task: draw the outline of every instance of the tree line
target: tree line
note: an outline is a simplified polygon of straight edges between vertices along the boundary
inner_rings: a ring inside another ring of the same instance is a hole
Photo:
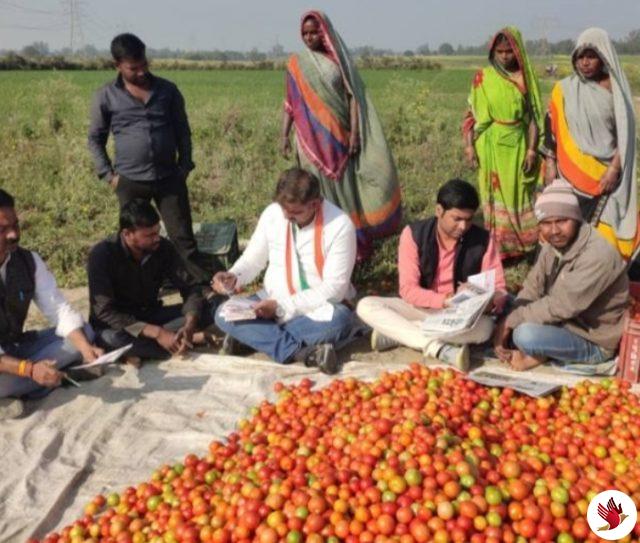
[[[174,59],[200,61],[239,62],[246,61],[257,62],[285,59],[289,54],[280,44],[276,44],[267,51],[261,51],[256,48],[246,51],[222,50],[189,50],[165,48],[148,48],[147,53],[149,58]],[[18,51],[8,50],[0,50],[0,56],[16,58],[21,58],[26,63],[34,59],[56,59],[63,63],[65,59],[80,58],[98,61],[108,59],[110,55],[108,49],[99,49],[92,44],[76,50],[65,48],[53,51],[46,42],[38,41],[24,47]],[[350,50],[354,56],[364,58],[393,56],[466,55],[486,55],[489,39],[484,44],[472,46],[459,44],[455,47],[447,41],[432,49],[428,44],[424,44],[413,50],[407,50],[400,52],[389,49],[366,46],[355,47]],[[533,56],[566,55],[572,52],[575,42],[571,39],[567,39],[551,42],[546,39],[526,40],[527,51]],[[620,40],[613,40],[619,54],[640,54],[640,29],[636,29]]]

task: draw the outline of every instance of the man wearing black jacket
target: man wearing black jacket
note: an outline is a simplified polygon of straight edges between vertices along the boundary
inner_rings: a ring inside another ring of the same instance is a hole
[[[89,255],[88,272],[90,303],[90,321],[96,332],[98,343],[111,350],[134,343],[127,355],[144,359],[167,359],[173,354],[184,352],[192,346],[194,333],[197,328],[211,323],[211,310],[203,298],[196,280],[189,272],[172,244],[160,236],[160,217],[152,205],[147,200],[133,199],[122,207],[120,214],[120,232],[95,245]],[[177,286],[183,299],[183,304],[164,306],[159,298],[160,288],[167,279]]]

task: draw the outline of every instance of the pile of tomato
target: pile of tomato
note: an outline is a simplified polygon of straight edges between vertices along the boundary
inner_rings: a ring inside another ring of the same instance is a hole
[[[120,543],[267,542],[457,542],[461,543],[598,541],[585,520],[588,504],[595,494],[611,487],[629,494],[640,507],[640,401],[624,382],[613,379],[595,383],[587,381],[546,398],[528,398],[509,389],[486,388],[453,372],[414,364],[404,372],[386,373],[372,383],[346,378],[314,391],[308,378],[294,386],[276,385],[277,403],[262,402],[226,441],[213,441],[206,456],[187,455],[183,462],[160,467],[148,481],[107,496],[99,495],[85,507],[84,516],[71,525],[44,538],[45,543]],[[626,540],[640,541],[640,523]]]

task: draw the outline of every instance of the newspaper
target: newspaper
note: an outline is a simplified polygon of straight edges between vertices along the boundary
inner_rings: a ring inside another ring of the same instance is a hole
[[[486,272],[469,277],[465,288],[461,290],[451,298],[447,307],[443,309],[430,311],[423,321],[421,327],[425,334],[439,337],[444,339],[469,329],[473,327],[493,299],[495,290],[495,270]]]
[[[254,309],[258,302],[249,298],[232,296],[228,301],[224,303],[220,311],[221,316],[228,322],[244,320],[252,320],[257,318],[256,314]]]
[[[561,388],[561,384],[539,381],[534,381],[523,376],[513,376],[506,374],[498,369],[480,368],[469,373],[467,377],[475,382],[489,387],[510,388],[517,391],[532,397],[541,397],[549,394]]]

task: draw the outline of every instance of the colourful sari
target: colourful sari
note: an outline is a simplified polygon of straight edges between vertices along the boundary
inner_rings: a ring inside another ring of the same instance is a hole
[[[496,34],[490,45],[490,60],[492,65],[480,70],[475,76],[469,98],[470,111],[463,125],[463,133],[473,130],[475,150],[479,161],[478,184],[486,229],[493,232],[503,259],[522,256],[533,249],[537,242],[537,225],[533,211],[533,195],[536,187],[541,181],[540,165],[536,163],[533,172],[526,174],[523,169],[527,148],[527,137],[530,120],[534,118],[541,136],[544,128],[542,105],[537,78],[526,54],[520,32],[512,27],[507,27]],[[516,81],[493,58],[493,48],[499,35],[506,37],[515,53],[520,69],[521,79]]]
[[[638,223],[636,169],[635,123],[632,97],[629,85],[612,44],[605,31],[597,28],[589,28],[579,36],[572,58],[575,73],[556,84],[552,92],[549,110],[550,124],[543,152],[556,159],[559,175],[571,184],[579,199],[585,220],[591,222],[604,237],[615,247],[625,259],[629,259],[637,245]],[[602,60],[611,80],[611,91],[592,81],[582,77],[575,66],[578,54],[585,49],[593,49]],[[621,156],[621,170],[618,187],[609,195],[601,195],[600,180],[607,170],[617,151]]]
[[[394,162],[375,109],[369,98],[364,85],[346,47],[326,16],[317,10],[303,14],[302,21],[312,16],[320,26],[326,51],[322,53],[305,48],[302,52],[292,55],[287,65],[285,109],[293,119],[298,162],[301,167],[312,172],[320,179],[323,196],[349,214],[357,229],[359,259],[366,258],[371,250],[371,240],[395,233],[399,227],[402,215],[401,194]],[[359,121],[360,151],[356,157],[349,157],[350,116],[348,94],[356,101]]]

